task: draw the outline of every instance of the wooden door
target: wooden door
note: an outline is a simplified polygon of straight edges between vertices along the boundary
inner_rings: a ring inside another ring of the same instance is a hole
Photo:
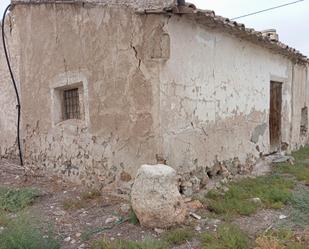
[[[278,151],[280,150],[281,140],[281,121],[282,99],[282,83],[278,82],[271,81],[270,88],[270,105],[269,122],[270,142],[270,146],[271,152]]]

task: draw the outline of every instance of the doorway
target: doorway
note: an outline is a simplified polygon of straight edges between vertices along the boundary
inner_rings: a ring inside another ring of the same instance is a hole
[[[270,84],[270,106],[269,121],[270,143],[270,148],[271,152],[279,151],[280,150],[281,142],[281,122],[282,100],[282,83],[280,82],[271,81]]]

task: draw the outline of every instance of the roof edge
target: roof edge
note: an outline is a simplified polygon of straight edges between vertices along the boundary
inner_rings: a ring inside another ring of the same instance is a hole
[[[211,10],[204,10],[198,9],[192,4],[187,3],[186,6],[175,6],[170,10],[165,10],[160,12],[175,15],[181,15],[186,16],[190,19],[194,20],[198,23],[206,26],[212,29],[220,29],[239,38],[252,42],[264,48],[266,48],[283,55],[294,61],[298,63],[309,64],[309,58],[296,49],[289,46],[277,40],[270,36],[266,36],[262,31],[257,31],[252,28],[248,28],[243,24],[215,14],[215,12]]]
[[[128,6],[132,7],[136,9],[161,9],[170,8],[177,5],[177,0],[11,0],[11,4],[13,5],[28,4],[90,4],[109,5],[107,4],[114,5],[121,5]]]
[[[204,25],[212,29],[220,29],[239,38],[247,40],[260,46],[266,48],[283,55],[299,63],[309,64],[309,58],[301,53],[301,52],[277,40],[271,38],[273,37],[263,35],[263,32],[250,28],[248,28],[243,24],[215,14],[215,12],[211,10],[207,10],[197,9],[195,5],[190,3],[186,3],[183,5],[178,5],[179,0],[11,0],[12,5],[27,4],[88,4],[111,5],[120,5],[129,6],[137,10],[138,13],[143,14],[157,14],[180,15],[184,15],[200,24]]]

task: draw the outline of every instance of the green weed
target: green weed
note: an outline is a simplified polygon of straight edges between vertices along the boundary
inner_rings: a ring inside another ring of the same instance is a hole
[[[104,239],[94,242],[91,248],[92,249],[168,249],[169,247],[167,243],[163,241],[146,238],[144,241],[138,242],[123,240],[119,240],[112,242],[108,242],[108,241]]]
[[[177,228],[166,232],[165,236],[164,234],[164,239],[168,244],[173,245],[180,245],[186,242],[186,241],[190,241],[194,237],[194,233],[191,230],[182,228]]]
[[[131,207],[131,209],[129,215],[129,222],[134,225],[140,224],[139,223],[139,221],[135,213]]]
[[[309,160],[308,162],[304,162],[300,161],[293,165],[287,163],[283,163],[276,166],[276,172],[285,174],[289,174],[295,176],[298,181],[304,182],[304,184],[309,185]]]
[[[249,248],[249,239],[247,235],[236,226],[228,224],[223,224],[218,227],[218,229],[216,233],[212,233],[206,232],[201,235],[202,247],[204,249],[245,249]]]
[[[292,204],[292,208],[293,208],[290,215],[290,220],[296,225],[303,227],[309,226],[309,189],[307,188],[303,188],[294,192],[293,197]]]
[[[38,190],[32,188],[18,189],[11,189],[4,187],[0,187],[0,209],[11,212],[17,212],[32,204],[34,201],[40,194]]]
[[[52,233],[50,232],[47,234],[43,234],[38,227],[35,226],[33,220],[24,216],[20,216],[14,219],[10,219],[7,223],[4,229],[0,234],[0,249],[56,249],[60,249],[59,243],[53,237]]]
[[[298,181],[302,181],[303,182],[307,185],[309,185],[309,147],[304,147],[299,150],[292,153],[292,155],[295,159],[296,160],[295,165],[292,165],[288,163],[284,163],[276,164],[276,166],[275,171],[282,174],[289,174],[295,176]]]
[[[292,190],[295,184],[292,180],[287,179],[278,175],[273,175],[271,176],[263,176],[252,179],[253,178],[247,178],[235,183],[228,184],[229,190],[223,194],[216,191],[210,191],[206,196],[205,200],[209,210],[229,217],[236,215],[249,215],[255,212],[260,206],[249,199],[259,197],[262,202],[262,207],[278,209],[291,202],[292,196]]]
[[[300,149],[299,150],[292,153],[292,155],[295,159],[296,161],[300,161],[304,160],[309,159],[309,147],[307,146],[305,147],[304,147]]]

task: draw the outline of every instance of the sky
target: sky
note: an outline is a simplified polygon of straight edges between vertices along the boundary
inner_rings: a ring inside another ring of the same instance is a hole
[[[309,57],[309,0],[305,0],[303,1],[292,5],[240,19],[236,21],[243,23],[248,27],[258,30],[263,30],[272,28],[276,29],[280,40],[284,43],[295,48]],[[295,1],[296,0],[260,0],[256,1],[250,0],[190,0],[186,2],[194,3],[198,8],[203,9],[214,10],[219,15],[226,17],[231,18],[254,12],[276,6]],[[6,6],[9,4],[10,0],[0,0],[0,12],[1,16]]]

